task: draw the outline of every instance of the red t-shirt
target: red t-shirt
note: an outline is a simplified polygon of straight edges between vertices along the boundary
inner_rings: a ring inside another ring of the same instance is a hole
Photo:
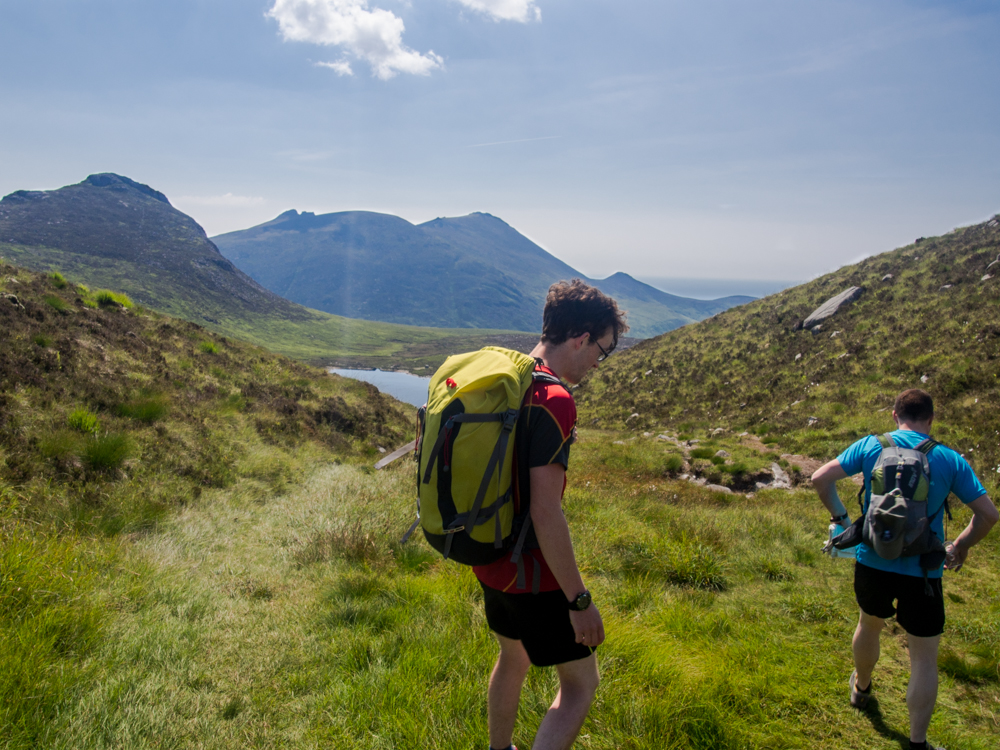
[[[570,446],[575,439],[576,409],[572,394],[562,385],[535,380],[523,400],[515,435],[514,466],[514,494],[515,512],[519,514],[530,507],[530,469],[556,463],[568,468]],[[534,565],[541,567],[540,592],[553,591],[560,588],[535,541],[534,534],[529,532],[523,553],[526,588],[517,589],[517,565],[511,561],[512,551],[492,564],[473,567],[475,575],[486,586],[510,593],[531,593]],[[535,370],[555,375],[549,368],[538,363]]]

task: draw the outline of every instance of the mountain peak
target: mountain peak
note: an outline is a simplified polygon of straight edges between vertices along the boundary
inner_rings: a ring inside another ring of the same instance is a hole
[[[169,201],[164,194],[144,184],[136,182],[127,177],[113,173],[99,173],[88,176],[81,184],[87,184],[96,187],[117,190],[131,189],[171,206]]]

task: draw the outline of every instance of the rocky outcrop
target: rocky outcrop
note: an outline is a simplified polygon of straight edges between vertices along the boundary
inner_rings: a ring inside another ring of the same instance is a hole
[[[852,286],[834,297],[830,298],[810,314],[802,323],[802,328],[811,329],[832,316],[843,306],[851,303],[858,299],[864,292],[864,287]]]

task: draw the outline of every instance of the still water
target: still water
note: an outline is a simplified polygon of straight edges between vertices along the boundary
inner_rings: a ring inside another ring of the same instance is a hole
[[[373,370],[364,370],[329,368],[329,372],[348,377],[365,381],[374,385],[381,391],[391,395],[403,402],[418,406],[422,405],[426,402],[429,377],[421,377],[404,372]]]

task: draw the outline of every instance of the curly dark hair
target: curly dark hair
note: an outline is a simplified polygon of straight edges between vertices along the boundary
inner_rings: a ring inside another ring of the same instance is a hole
[[[920,389],[908,389],[898,395],[894,404],[894,410],[901,422],[922,422],[934,417],[933,400],[929,393]]]
[[[541,341],[556,345],[588,332],[592,341],[598,339],[610,329],[613,334],[612,348],[617,345],[618,337],[629,330],[625,311],[619,309],[615,300],[579,279],[575,279],[570,282],[560,281],[549,287],[543,314],[543,329]]]

